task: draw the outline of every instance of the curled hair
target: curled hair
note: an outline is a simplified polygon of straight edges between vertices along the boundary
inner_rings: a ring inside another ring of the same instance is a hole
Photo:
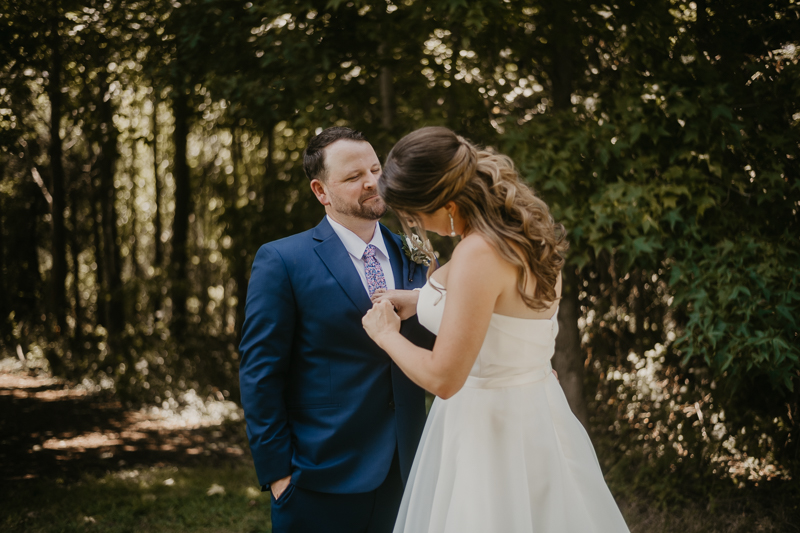
[[[424,235],[424,228],[417,213],[432,214],[449,202],[454,202],[466,224],[465,231],[481,233],[503,258],[517,268],[517,289],[526,305],[535,310],[548,309],[558,298],[555,288],[568,246],[564,227],[553,220],[548,207],[520,178],[510,157],[479,149],[447,128],[427,127],[415,131],[401,139],[391,150],[378,183],[379,191],[385,202],[397,212],[406,232],[410,232],[405,217],[411,218]],[[534,293],[530,297],[525,290],[530,272],[536,282]],[[428,274],[429,278],[434,269],[433,265]]]

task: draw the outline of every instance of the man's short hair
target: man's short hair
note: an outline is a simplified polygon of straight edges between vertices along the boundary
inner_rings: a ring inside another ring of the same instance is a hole
[[[366,139],[361,132],[345,127],[331,127],[324,130],[310,139],[303,154],[303,168],[306,175],[310,181],[317,179],[324,182],[327,177],[327,172],[325,166],[325,153],[324,149],[329,145],[341,139],[366,142]]]

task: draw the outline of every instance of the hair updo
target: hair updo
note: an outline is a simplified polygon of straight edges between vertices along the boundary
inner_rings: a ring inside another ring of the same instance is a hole
[[[413,219],[424,235],[424,228],[417,214],[432,214],[449,202],[454,202],[466,225],[465,231],[481,233],[495,247],[503,258],[518,269],[517,288],[526,305],[535,310],[547,309],[558,298],[555,288],[559,273],[564,264],[564,253],[568,248],[564,227],[554,222],[547,206],[519,177],[509,157],[480,149],[445,127],[425,127],[403,137],[392,149],[387,158],[378,186],[380,194],[388,205],[397,212],[405,231],[411,233],[405,217]],[[525,290],[530,272],[536,282],[534,293],[530,297]],[[428,276],[435,268],[433,260]]]

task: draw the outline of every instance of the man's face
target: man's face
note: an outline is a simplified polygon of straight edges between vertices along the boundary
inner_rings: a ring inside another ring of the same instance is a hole
[[[316,180],[312,181],[312,188],[321,203],[339,215],[373,221],[379,219],[386,213],[387,207],[377,190],[377,181],[381,174],[381,165],[375,152],[369,142],[341,139],[325,147],[325,165],[327,176],[324,181]]]

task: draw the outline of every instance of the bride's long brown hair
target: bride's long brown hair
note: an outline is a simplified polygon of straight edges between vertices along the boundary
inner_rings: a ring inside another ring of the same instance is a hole
[[[555,288],[559,273],[564,264],[564,253],[568,248],[564,227],[553,220],[548,207],[519,177],[510,158],[485,150],[480,150],[445,127],[425,127],[403,137],[391,150],[378,183],[379,192],[387,204],[397,212],[406,233],[411,233],[406,217],[413,219],[425,242],[425,229],[416,213],[432,214],[450,201],[454,202],[466,225],[465,231],[475,231],[486,237],[502,257],[518,269],[517,288],[527,306],[535,310],[546,310],[558,298]],[[536,281],[534,293],[530,297],[525,291],[528,279],[528,268]],[[432,252],[429,248],[426,252],[432,260],[429,277],[435,268]]]

